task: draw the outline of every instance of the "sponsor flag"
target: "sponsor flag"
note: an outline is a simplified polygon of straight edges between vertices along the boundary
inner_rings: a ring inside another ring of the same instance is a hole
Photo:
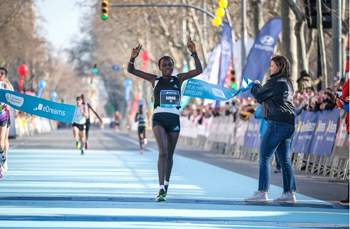
[[[280,18],[274,18],[267,22],[258,34],[258,35],[248,57],[247,63],[244,68],[243,73],[243,78],[249,78],[253,81],[257,80],[262,81],[270,62],[270,59],[272,55],[280,33],[282,28],[282,22]],[[252,97],[251,92],[246,92],[239,96],[242,98]]]
[[[232,40],[232,30],[228,23],[224,22],[223,25],[223,29],[221,37],[221,43],[220,41],[221,46],[220,63],[219,67],[218,80],[217,85],[222,86],[224,86],[226,78],[227,78],[228,69],[231,61],[232,47],[233,47]],[[220,103],[218,100],[216,103],[216,107],[220,107]]]
[[[0,89],[0,101],[5,103],[17,110],[37,116],[46,118],[62,122],[73,123],[75,116],[78,107],[76,106],[59,103],[54,102],[36,97],[7,90]]]

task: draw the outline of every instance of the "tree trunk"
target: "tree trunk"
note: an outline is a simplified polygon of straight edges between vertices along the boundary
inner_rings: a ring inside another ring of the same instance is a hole
[[[306,23],[303,19],[303,21],[297,22],[295,26],[295,34],[297,42],[298,61],[298,72],[300,72],[302,70],[309,71],[308,65],[308,61],[306,53],[306,47],[305,43],[304,28]]]
[[[254,29],[254,33],[255,37],[257,36],[260,30],[263,26],[264,25],[263,16],[263,12],[262,8],[264,1],[265,0],[255,0],[251,2],[251,6],[253,10],[253,15],[254,15],[253,19]]]
[[[317,0],[316,4],[317,14],[317,27],[319,42],[319,46],[321,58],[322,79],[322,89],[325,90],[328,86],[327,72],[326,57],[326,52],[324,42],[323,26],[322,21],[322,5],[321,0]]]
[[[281,12],[282,24],[282,42],[281,47],[282,53],[286,56],[290,63],[291,67],[291,77],[295,85],[293,86],[296,86],[296,81],[298,77],[298,66],[297,51],[296,53],[297,48],[297,44],[295,34],[295,15],[294,15],[289,7],[288,3],[284,0],[282,0],[281,4],[281,8],[282,14]]]

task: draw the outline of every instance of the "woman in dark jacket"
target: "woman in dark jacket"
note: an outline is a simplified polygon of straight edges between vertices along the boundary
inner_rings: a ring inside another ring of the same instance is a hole
[[[267,120],[267,127],[261,140],[259,156],[259,187],[257,192],[252,196],[244,200],[250,202],[268,202],[267,192],[269,191],[270,175],[270,164],[271,158],[275,151],[278,160],[282,166],[283,182],[284,191],[281,197],[273,200],[274,202],[287,203],[295,203],[296,199],[293,192],[296,191],[296,187],[293,169],[290,160],[290,148],[295,129],[295,117],[293,99],[294,89],[290,77],[290,64],[287,58],[281,54],[272,58],[270,66],[271,77],[263,87],[257,79],[254,83],[251,92],[254,97],[261,105],[261,117]]]

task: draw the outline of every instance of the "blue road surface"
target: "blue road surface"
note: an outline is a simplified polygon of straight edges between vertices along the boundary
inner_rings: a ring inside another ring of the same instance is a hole
[[[157,169],[157,153],[150,147],[141,156],[138,150],[87,150],[83,157],[77,149],[11,149],[9,157],[9,169],[0,181],[0,228],[170,228],[334,228],[349,228],[349,210],[347,206],[336,205],[296,193],[297,204],[273,204],[272,199],[279,197],[283,191],[281,187],[271,186],[270,201],[264,204],[245,203],[243,199],[250,196],[257,187],[257,180],[202,162],[176,155],[174,159],[174,165],[166,202],[154,202],[158,188]],[[131,138],[123,144],[134,144]]]

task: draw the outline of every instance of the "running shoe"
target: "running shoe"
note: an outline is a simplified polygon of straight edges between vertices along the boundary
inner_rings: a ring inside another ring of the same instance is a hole
[[[158,202],[162,201],[166,201],[165,194],[165,190],[163,189],[159,189],[157,194],[157,198],[155,200]]]
[[[146,145],[147,145],[147,139],[145,137],[143,140],[143,144]]]
[[[76,148],[80,148],[80,142],[78,141],[76,141]]]
[[[286,193],[283,193],[281,197],[278,198],[273,200],[273,202],[278,203],[296,203],[297,201],[295,197],[294,193],[290,192]]]
[[[0,178],[2,178],[2,165],[0,165]]]
[[[251,197],[243,199],[247,202],[268,202],[268,199],[267,192],[261,191],[256,191]]]
[[[165,189],[165,193],[164,196],[166,197],[167,196],[167,192],[169,185],[164,185]]]
[[[6,172],[8,169],[7,160],[3,165],[3,172]]]
[[[1,165],[5,164],[6,162],[6,156],[4,152],[2,152],[1,154],[0,152],[0,157]]]
[[[84,155],[84,150],[82,148],[81,153],[81,155]]]
[[[85,143],[85,149],[88,149],[89,145],[87,140]]]
[[[349,205],[349,197],[348,195],[347,199],[343,200],[340,201],[340,204],[343,205]]]
[[[143,154],[143,151],[145,150],[141,149],[140,152],[140,154]]]

